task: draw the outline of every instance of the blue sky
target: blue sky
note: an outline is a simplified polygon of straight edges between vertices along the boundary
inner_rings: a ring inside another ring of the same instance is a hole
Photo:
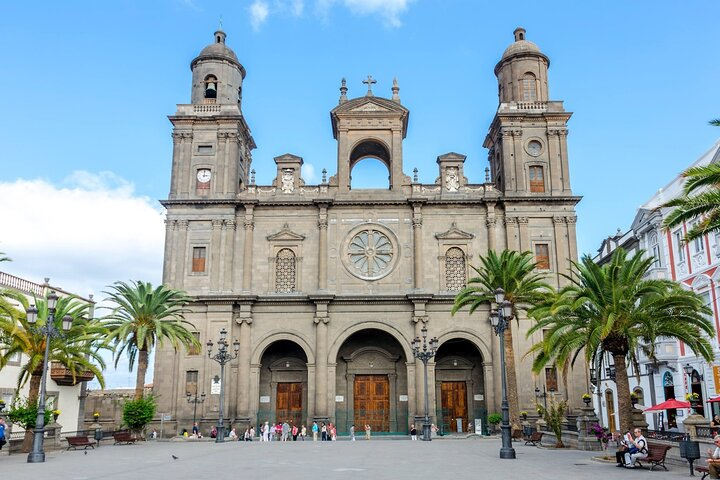
[[[305,180],[317,184],[323,167],[335,173],[336,153],[328,113],[337,103],[340,78],[347,78],[350,98],[365,94],[361,80],[370,74],[377,79],[375,94],[389,97],[393,76],[398,78],[402,103],[411,111],[408,135],[404,143],[404,170],[409,176],[417,166],[421,182],[432,183],[437,175],[436,156],[453,150],[468,155],[465,171],[471,182],[483,181],[487,152],[481,146],[497,105],[497,83],[492,71],[519,24],[550,59],[550,96],[573,112],[568,139],[573,191],[585,197],[578,207],[578,240],[581,252],[594,252],[604,237],[630,224],[636,208],[712,145],[720,133],[706,122],[720,116],[718,2],[621,1],[591,2],[376,0],[263,0],[239,1],[168,0],[4,2],[0,6],[0,44],[2,48],[0,139],[0,213],[6,221],[0,232],[0,248],[14,259],[5,270],[39,281],[45,276],[82,294],[99,292],[113,280],[139,278],[159,282],[163,234],[162,213],[156,200],[167,196],[172,146],[169,116],[178,104],[190,101],[190,62],[211,39],[221,15],[229,44],[246,68],[243,110],[258,146],[252,156],[258,184],[269,184],[275,172],[273,157],[290,151],[305,158]]]

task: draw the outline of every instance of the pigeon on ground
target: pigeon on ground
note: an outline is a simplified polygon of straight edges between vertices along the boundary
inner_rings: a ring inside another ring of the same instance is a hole
[[[87,451],[85,449],[84,454],[87,455]]]
[[[174,460],[177,460],[179,457],[176,456],[171,454],[171,455]]]

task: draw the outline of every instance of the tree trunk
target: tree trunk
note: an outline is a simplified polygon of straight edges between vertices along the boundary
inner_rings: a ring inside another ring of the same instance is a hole
[[[507,327],[505,331],[505,357],[507,385],[507,395],[509,406],[509,410],[510,422],[512,429],[520,429],[519,416],[519,405],[515,364],[515,358],[513,342],[512,326],[512,322],[508,321]]]
[[[613,353],[613,357],[616,375],[615,381],[617,389],[618,407],[620,430],[623,434],[628,431],[632,430],[633,426],[632,417],[632,406],[630,397],[630,393],[625,353],[619,354]]]
[[[148,351],[144,349],[140,349],[138,353],[138,360],[136,382],[135,394],[134,399],[137,400],[143,398],[144,394],[144,384],[145,380],[146,372],[148,368]]]
[[[36,369],[37,374],[33,373],[30,378],[30,382],[28,396],[28,405],[37,404],[42,376],[42,367]],[[33,436],[31,429],[27,429],[24,436],[21,451],[24,453],[28,453],[32,450]]]

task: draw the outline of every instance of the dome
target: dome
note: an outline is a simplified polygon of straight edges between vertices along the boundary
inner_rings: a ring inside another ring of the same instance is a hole
[[[236,55],[225,43],[226,34],[221,30],[219,30],[214,33],[215,42],[205,47],[195,59],[191,62],[191,68],[193,68],[198,61],[210,59],[225,60],[237,65],[239,68],[243,68]]]
[[[515,41],[503,53],[501,61],[513,56],[524,54],[536,54],[544,57],[545,56],[537,45],[525,39],[525,28],[519,27],[514,31]]]

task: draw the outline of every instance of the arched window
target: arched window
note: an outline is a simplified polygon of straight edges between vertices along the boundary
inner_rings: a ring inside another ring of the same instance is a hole
[[[466,268],[465,255],[462,249],[454,247],[447,250],[445,257],[445,265],[446,285],[447,291],[456,291],[460,290],[466,286]]]
[[[276,272],[275,279],[275,289],[277,293],[291,293],[296,291],[296,258],[295,254],[291,249],[283,248],[277,253],[275,265]]]
[[[522,89],[523,97],[522,97],[524,101],[537,101],[536,77],[531,73],[526,73],[522,79]]]
[[[213,99],[217,98],[217,88],[218,84],[217,79],[214,75],[208,75],[205,79],[204,83],[205,85],[205,90],[204,97],[208,99]]]
[[[642,388],[638,387],[636,387],[633,391],[633,392],[636,396],[637,400],[637,403],[641,405],[645,405],[644,400],[644,394]]]

